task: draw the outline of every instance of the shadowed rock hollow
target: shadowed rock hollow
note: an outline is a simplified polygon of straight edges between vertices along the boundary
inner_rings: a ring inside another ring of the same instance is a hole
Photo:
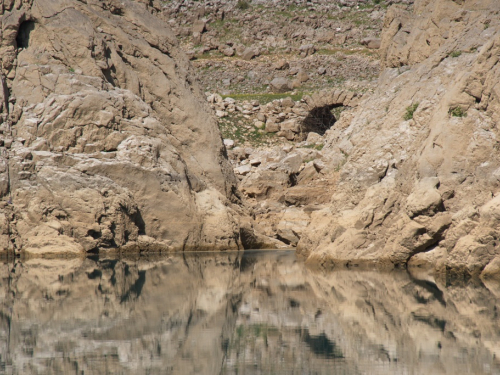
[[[140,247],[145,250],[210,249],[240,248],[239,227],[236,217],[235,179],[227,161],[217,124],[197,84],[192,81],[193,70],[169,28],[151,13],[146,4],[135,1],[30,0],[26,1],[3,1],[0,10],[1,33],[0,38],[1,76],[0,105],[0,250],[35,254],[80,253],[118,247],[129,249]]]

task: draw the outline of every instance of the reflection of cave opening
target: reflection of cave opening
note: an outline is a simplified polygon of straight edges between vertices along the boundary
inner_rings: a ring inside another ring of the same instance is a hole
[[[302,133],[314,132],[319,134],[324,135],[327,130],[332,127],[337,120],[337,116],[332,112],[335,108],[342,107],[342,105],[329,105],[321,107],[317,107],[311,110],[308,115],[303,121],[302,126]]]
[[[31,32],[34,30],[35,26],[35,22],[31,21],[26,21],[22,23],[21,22],[16,38],[17,47],[20,48],[27,48],[29,45],[29,40]]]
[[[319,356],[332,359],[345,358],[341,350],[336,343],[328,339],[328,337],[323,333],[317,336],[310,335],[308,330],[303,331],[299,330],[302,340],[308,345],[312,352]]]

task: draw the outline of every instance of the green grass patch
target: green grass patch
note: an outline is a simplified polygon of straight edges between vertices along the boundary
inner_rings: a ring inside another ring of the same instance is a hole
[[[367,3],[367,4],[359,6],[359,9],[353,9],[347,12],[343,12],[339,14],[332,15],[328,15],[326,19],[338,21],[344,20],[345,21],[349,21],[357,27],[364,25],[368,26],[372,24],[377,21],[372,20],[369,16],[369,10],[373,9],[374,4]]]
[[[337,121],[340,118],[341,114],[346,108],[345,106],[340,106],[338,107],[334,107],[331,111],[331,112],[334,116]]]
[[[406,111],[404,116],[403,117],[405,121],[407,121],[413,119],[414,112],[416,111],[419,105],[418,101],[417,103],[414,103],[406,108]]]
[[[463,51],[454,51],[450,53],[449,56],[453,58],[455,58],[461,56],[462,52]]]
[[[451,108],[450,108],[448,112],[451,116],[456,117],[467,117],[467,112],[464,110],[459,106]]]
[[[230,97],[236,100],[249,100],[247,101],[255,100],[259,101],[260,105],[266,104],[274,100],[283,99],[287,97],[291,97],[295,101],[300,101],[305,94],[305,93],[301,92],[293,95],[285,93],[281,94],[275,93],[266,93],[240,94],[222,95],[223,99],[224,98]]]
[[[267,133],[260,129],[254,126],[254,123],[240,114],[231,113],[227,116],[219,120],[219,128],[224,139],[231,139],[236,141],[240,144],[247,143],[254,147],[264,146],[271,143],[277,136],[273,133]]]
[[[238,0],[236,7],[240,10],[246,10],[250,8],[250,3],[245,0]]]
[[[321,151],[323,149],[324,145],[325,144],[311,144],[309,145],[303,146],[303,148],[315,149],[316,150]],[[311,160],[313,160],[312,158]]]
[[[365,48],[360,49],[334,48],[329,49],[323,48],[324,49],[320,49],[315,53],[318,55],[329,55],[342,54],[348,56],[359,55],[372,56],[376,56],[379,54],[374,50],[373,50]]]

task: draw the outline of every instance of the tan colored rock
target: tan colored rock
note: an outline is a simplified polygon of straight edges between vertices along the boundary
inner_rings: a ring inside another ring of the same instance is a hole
[[[291,87],[290,86],[290,82],[285,78],[278,77],[273,79],[270,83],[271,88],[278,93],[290,91]]]
[[[280,197],[274,194],[281,194],[281,191],[290,184],[288,172],[280,171],[273,171],[265,170],[250,174],[241,181],[240,190],[246,195],[251,198],[255,198],[260,200],[274,196],[276,200]]]
[[[468,235],[459,239],[453,250],[450,252],[445,264],[450,270],[452,276],[479,276],[482,271],[495,256],[494,249],[495,245],[491,244],[487,244],[485,245],[477,242],[473,235]]]
[[[479,213],[482,221],[486,222],[492,226],[497,226],[500,219],[500,195],[489,201],[485,204],[479,209]]]
[[[200,19],[193,22],[192,30],[193,34],[196,33],[202,34],[206,29],[206,24],[207,24],[206,20]]]
[[[266,121],[265,130],[267,133],[275,133],[279,131],[280,129],[280,124],[277,123],[271,120],[267,120],[269,121]]]
[[[243,51],[243,52],[241,56],[243,60],[250,60],[257,56],[259,56],[259,52],[257,48],[249,47]]]
[[[296,76],[296,78],[299,83],[303,83],[309,80],[310,77],[309,76],[307,72],[302,69],[300,69]]]
[[[498,281],[500,278],[500,257],[498,256],[497,256],[490,261],[482,271],[480,277],[484,280],[493,280]]]
[[[297,120],[293,119],[289,120],[287,120],[279,124],[280,126],[280,130],[285,131],[291,131],[294,133],[299,133],[300,129],[300,124]]]
[[[302,206],[310,204],[321,204],[329,202],[331,193],[322,186],[308,186],[298,185],[288,188],[282,198],[280,198],[286,205]]]
[[[499,253],[497,206],[498,181],[497,173],[500,163],[494,140],[500,136],[493,125],[499,119],[497,111],[500,101],[491,82],[498,82],[500,74],[494,54],[500,51],[500,23],[496,21],[494,26],[486,20],[494,20],[500,4],[485,0],[477,3],[416,0],[412,9],[394,5],[388,10],[381,39],[381,52],[385,68],[379,77],[377,90],[369,97],[363,97],[347,117],[343,115],[326,134],[322,160],[330,160],[338,174],[338,180],[331,177],[335,191],[330,205],[331,214],[313,215],[311,223],[301,237],[298,248],[310,252],[308,263],[346,264],[350,261],[399,265],[425,258],[425,253],[440,248],[439,261],[434,270],[461,277],[478,276]],[[324,104],[355,100],[344,93],[335,90],[331,93],[323,92],[303,97],[310,110]],[[341,236],[332,235],[339,226],[345,229]],[[405,121],[408,113],[412,113],[413,118]]]
[[[5,31],[0,39],[0,55],[3,61],[1,75],[9,92],[12,108],[9,118],[13,141],[9,150],[0,154],[0,165],[7,165],[11,175],[8,188],[1,188],[3,200],[12,199],[11,213],[0,207],[0,217],[7,217],[10,224],[9,235],[16,252],[25,251],[31,255],[73,254],[119,247],[135,249],[145,237],[152,238],[154,242],[148,249],[163,250],[240,248],[237,214],[231,206],[236,180],[224,153],[216,121],[198,85],[192,82],[194,71],[169,28],[160,18],[153,16],[143,4],[134,1],[108,2],[51,1],[31,0],[12,8],[2,7],[1,22]],[[32,26],[21,48],[15,48],[17,31]],[[5,173],[0,170],[0,182]]]
[[[367,48],[372,49],[379,49],[381,45],[381,40],[378,38],[366,38],[362,40],[361,39],[361,44],[366,46]]]
[[[229,47],[222,49],[222,53],[226,56],[231,57],[235,55],[235,50],[233,48]]]
[[[442,199],[436,187],[440,181],[436,178],[426,178],[419,181],[418,185],[412,193],[408,197],[406,203],[406,209],[409,216],[412,217],[420,215],[431,215],[442,208]]]
[[[289,69],[290,65],[289,64],[286,60],[280,59],[282,60],[278,60],[273,66],[274,69],[277,70],[282,70]]]
[[[315,53],[316,49],[314,45],[312,44],[303,44],[305,45],[301,45],[299,49],[299,52],[302,57],[306,57],[311,55]]]

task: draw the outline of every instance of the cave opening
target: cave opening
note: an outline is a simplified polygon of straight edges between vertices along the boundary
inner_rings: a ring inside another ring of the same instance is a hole
[[[317,107],[313,108],[306,117],[303,121],[302,126],[302,132],[308,134],[306,133],[313,132],[322,135],[335,124],[340,113],[337,109],[341,110],[343,108],[342,105],[326,105],[328,106]]]
[[[29,46],[30,35],[31,33],[35,28],[35,22],[33,21],[24,21],[26,22],[22,22],[19,28],[16,38],[17,47],[20,48],[28,48]]]

